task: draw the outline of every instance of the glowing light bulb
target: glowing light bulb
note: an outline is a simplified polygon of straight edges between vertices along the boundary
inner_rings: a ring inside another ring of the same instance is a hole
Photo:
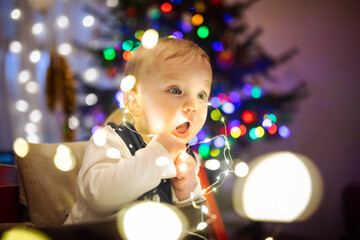
[[[39,50],[33,50],[30,54],[29,56],[29,60],[33,63],[37,63],[41,58],[41,54]]]
[[[20,10],[16,8],[17,9],[14,9],[12,10],[10,15],[13,20],[18,20],[21,16],[21,12]]]
[[[57,49],[58,53],[64,56],[67,56],[71,54],[72,50],[72,46],[70,44],[66,43],[63,43],[59,45]]]
[[[114,148],[109,148],[106,152],[107,157],[114,159],[119,159],[121,155],[120,151],[118,149]]]
[[[22,158],[26,156],[28,154],[29,148],[28,144],[26,140],[22,138],[18,138],[14,141],[13,145],[13,149],[17,156],[22,157]]]
[[[202,230],[206,228],[207,227],[207,223],[205,222],[200,222],[197,226],[197,230]]]
[[[201,208],[202,212],[206,214],[210,213],[209,212],[209,210],[206,205],[202,205]]]
[[[215,159],[210,159],[212,160],[207,160],[205,163],[205,168],[210,169],[208,170],[212,170],[214,171],[219,169],[220,168],[220,164],[219,160]]]
[[[83,26],[88,27],[94,26],[93,25],[95,21],[94,17],[90,15],[88,15],[84,17],[82,22],[83,24]]]
[[[99,73],[97,69],[93,68],[91,68],[87,69],[84,73],[84,79],[89,82],[93,82],[98,79]]]
[[[144,35],[142,37],[142,46],[147,49],[151,49],[155,47],[156,46],[158,41],[159,35],[157,31],[153,29],[148,29],[150,30],[145,31]]]
[[[67,28],[69,24],[69,19],[64,15],[59,16],[56,20],[56,23],[59,28],[61,29],[65,29]]]
[[[239,177],[243,177],[247,176],[248,172],[249,172],[249,168],[247,164],[244,162],[239,162],[235,167],[235,174]]]
[[[44,24],[42,23],[37,23],[35,24],[34,24],[32,28],[32,32],[34,35],[38,35],[44,32]]]
[[[100,128],[94,132],[93,136],[93,140],[95,144],[95,145],[100,146],[100,147],[105,145],[107,140],[105,131],[102,129]]]
[[[64,145],[63,146],[62,144],[57,147],[57,151],[54,157],[54,163],[57,168],[62,171],[64,171],[66,172],[71,170],[75,168],[76,162],[72,154],[70,149]]]
[[[18,76],[18,82],[21,84],[23,84],[30,80],[31,76],[31,74],[29,70],[24,70],[20,72]]]
[[[122,79],[120,87],[123,92],[129,92],[134,86],[136,82],[136,80],[135,76],[131,75],[130,75],[126,76],[126,77]]]
[[[18,41],[12,41],[9,45],[9,50],[14,53],[17,53],[21,52],[22,48],[22,44]]]
[[[16,109],[21,112],[27,112],[29,108],[29,105],[27,101],[21,99],[17,101],[16,100],[15,107]]]

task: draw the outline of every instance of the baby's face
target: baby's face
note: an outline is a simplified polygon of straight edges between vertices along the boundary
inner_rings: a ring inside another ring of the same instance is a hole
[[[190,141],[200,130],[204,124],[207,116],[207,104],[210,93],[212,78],[212,72],[210,64],[199,56],[188,59],[182,58],[176,58],[154,64],[155,65],[141,81],[138,90],[138,95],[143,112],[141,131],[155,135],[164,132],[172,133],[186,143]]]

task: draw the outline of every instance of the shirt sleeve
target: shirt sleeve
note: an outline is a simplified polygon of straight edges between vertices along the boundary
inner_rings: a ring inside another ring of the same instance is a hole
[[[108,126],[103,129],[106,136],[106,144],[103,146],[97,146],[94,141],[93,137],[90,139],[89,144],[85,153],[82,167],[79,173],[78,179],[79,191],[89,208],[100,213],[107,214],[111,213],[120,209],[122,205],[132,202],[146,192],[152,189],[158,185],[162,179],[176,177],[176,169],[174,164],[170,159],[169,153],[161,144],[155,141],[151,141],[146,147],[137,151],[133,157],[125,144],[119,136]],[[107,153],[109,149],[120,152],[120,158],[110,158]],[[169,160],[167,164],[163,164],[157,165],[155,161],[161,157]]]

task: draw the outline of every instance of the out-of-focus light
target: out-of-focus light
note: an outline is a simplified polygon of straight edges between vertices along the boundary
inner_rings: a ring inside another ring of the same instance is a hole
[[[133,41],[129,40],[125,40],[127,41],[124,41],[122,45],[122,49],[125,51],[131,50],[132,49],[134,45]]]
[[[15,227],[9,230],[5,231],[2,235],[2,236],[1,240],[16,240],[20,239],[33,240],[51,240],[51,238],[46,235],[38,230],[33,228]]]
[[[58,146],[57,149],[56,153],[54,157],[54,163],[55,165],[59,170],[67,172],[75,168],[76,163],[75,159],[69,148],[62,144]]]
[[[241,136],[245,135],[247,130],[247,129],[244,125],[240,125],[240,127],[239,127],[241,132]]]
[[[22,44],[18,41],[14,41],[10,42],[9,46],[9,50],[14,53],[18,53],[21,52],[22,48]]]
[[[121,155],[120,151],[118,149],[114,148],[109,148],[106,152],[107,157],[111,158],[112,159],[119,159]]]
[[[251,91],[251,93],[252,97],[257,99],[261,97],[262,93],[261,89],[258,87],[253,87]]]
[[[198,152],[203,159],[205,159],[209,157],[209,145],[205,143],[201,143],[203,144],[200,144],[198,151]]]
[[[171,12],[172,8],[173,8],[171,4],[167,2],[166,2],[162,4],[160,8],[162,10],[160,11],[167,12],[165,13]]]
[[[268,130],[269,133],[273,135],[274,134],[277,132],[277,126],[274,124],[272,124],[272,125]]]
[[[268,119],[264,119],[262,123],[262,125],[265,129],[269,129],[272,125],[272,124],[271,120],[267,118]]]
[[[231,121],[230,122],[228,125],[230,129],[237,126],[238,127],[240,127],[241,124],[239,120],[236,119]]]
[[[219,169],[220,167],[220,161],[216,159],[212,159],[205,161],[205,167],[210,170],[213,170],[214,171]]]
[[[253,122],[255,119],[255,114],[253,112],[246,110],[241,114],[241,116],[244,122],[248,124]]]
[[[123,59],[127,61],[130,59],[132,52],[133,51],[127,50],[129,51],[125,51],[123,54]]]
[[[212,43],[212,48],[217,52],[221,52],[223,49],[223,44],[221,42],[217,41],[216,41]]]
[[[197,31],[197,35],[201,38],[207,38],[209,35],[209,31],[208,27],[204,26],[200,26]]]
[[[162,156],[158,158],[157,158],[155,162],[156,165],[160,167],[166,166],[170,163],[170,159],[168,157]]]
[[[235,174],[239,177],[243,177],[247,176],[248,172],[249,172],[249,168],[247,164],[244,162],[242,161],[237,164],[236,165],[234,171],[235,169]]]
[[[252,140],[256,140],[257,138],[256,132],[256,128],[252,128],[249,132],[249,136]]]
[[[27,112],[29,108],[29,105],[27,101],[21,99],[17,101],[16,100],[15,107],[16,109],[21,112]]]
[[[211,111],[210,116],[212,120],[217,121],[221,119],[221,113],[216,109],[215,109]]]
[[[120,234],[125,239],[144,239],[169,240],[182,239],[182,234],[185,233],[188,227],[188,222],[182,212],[168,204],[151,201],[139,201],[130,206],[128,209],[124,209],[118,213],[117,221]]]
[[[119,108],[124,109],[126,107],[124,101],[124,93],[123,91],[119,91],[115,94],[115,98],[118,103]]]
[[[220,136],[221,137],[216,137],[213,142],[214,146],[217,148],[221,148],[225,145],[225,141],[224,137]]]
[[[322,196],[323,185],[320,173],[314,164],[306,157],[299,154],[288,152],[275,152],[263,155],[251,161],[249,165],[250,171],[248,175],[245,179],[237,178],[234,185],[233,198],[234,209],[241,215],[257,221],[284,222],[291,222],[297,220],[305,220],[315,211],[319,204]]]
[[[88,15],[84,17],[82,22],[83,24],[83,26],[88,27],[94,26],[93,25],[95,21],[94,17],[90,15]]]
[[[183,34],[179,31],[175,31],[172,35],[177,39],[183,39]]]
[[[264,240],[273,240],[273,237],[268,237]]]
[[[71,54],[72,50],[72,46],[68,43],[63,43],[59,45],[57,49],[58,53],[64,56],[67,56]]]
[[[202,212],[206,214],[210,213],[209,212],[209,210],[206,205],[202,205],[201,208]]]
[[[290,131],[288,127],[284,125],[278,128],[280,129],[278,130],[279,134],[282,138],[286,139],[290,137]]]
[[[69,24],[69,19],[64,15],[60,15],[62,16],[57,17],[56,22],[57,26],[61,29],[65,29],[67,28]]]
[[[234,17],[230,14],[225,14],[224,17],[224,21],[229,24],[233,22],[234,21]]]
[[[107,0],[106,3],[107,6],[110,7],[114,7],[118,6],[119,2],[118,0]]]
[[[37,23],[35,24],[34,24],[32,28],[32,32],[34,35],[38,35],[44,32],[44,24],[42,23]]]
[[[218,148],[213,148],[215,149],[210,150],[210,156],[213,157],[217,157],[220,153],[220,149]]]
[[[30,121],[35,123],[40,121],[42,118],[42,112],[38,109],[36,109],[32,111],[29,115],[29,117]]]
[[[14,9],[12,10],[10,15],[13,20],[18,20],[21,16],[21,12],[20,10],[16,8],[17,9]]]
[[[33,63],[38,63],[36,62],[40,61],[41,57],[41,54],[39,50],[35,50],[31,51],[31,52],[29,56],[29,60]]]
[[[204,22],[204,18],[203,17],[201,14],[196,14],[192,16],[191,21],[194,26],[199,26]]]
[[[73,129],[78,129],[80,125],[80,119],[79,121],[78,117],[74,116],[71,116],[68,120],[68,124],[69,128],[75,130]]]
[[[153,8],[149,10],[148,11],[148,16],[152,19],[156,20],[160,18],[161,14],[161,13],[157,8]]]
[[[126,77],[122,79],[120,86],[120,89],[124,92],[128,92],[135,86],[136,80],[135,76],[131,75],[127,75]]]
[[[223,112],[227,114],[233,114],[235,110],[235,108],[234,104],[233,104],[230,102],[225,102],[222,107]]]
[[[241,131],[239,127],[233,127],[230,131],[231,136],[234,138],[239,138],[241,134]]]
[[[275,115],[273,114],[265,114],[264,117],[264,119],[270,119],[272,123],[276,123],[277,119]]]
[[[196,12],[201,13],[202,13],[206,11],[206,6],[204,2],[202,1],[195,1],[194,6]]]
[[[35,124],[31,122],[29,122],[25,124],[24,128],[25,132],[29,134],[33,134],[37,132],[37,128]]]
[[[26,138],[29,143],[40,143],[40,139],[38,135],[33,133],[29,133],[31,134],[28,134]]]
[[[238,92],[234,91],[232,91],[229,95],[229,97],[233,103],[236,103],[240,101],[240,94]]]
[[[29,70],[24,70],[20,72],[18,76],[18,82],[21,84],[23,84],[29,81],[31,77],[31,74]]]
[[[143,36],[144,32],[143,30],[137,30],[134,35],[136,39],[139,39]]]
[[[182,32],[187,33],[191,32],[192,30],[192,25],[184,21],[179,21],[177,25],[179,26]]]
[[[30,82],[27,82],[25,86],[25,90],[29,93],[32,93],[33,94],[38,92],[39,86],[37,82],[33,81],[28,81]]]
[[[86,95],[85,101],[86,105],[91,106],[95,105],[98,101],[98,99],[97,95],[93,93],[88,93],[90,94]]]
[[[89,82],[93,82],[98,79],[98,77],[99,73],[97,69],[93,68],[91,68],[87,69],[84,73],[84,76],[83,76],[86,81]]]
[[[157,31],[153,29],[149,29],[148,31],[147,29],[142,37],[142,46],[147,49],[151,49],[155,47],[157,44],[159,37],[159,35]]]
[[[242,89],[243,93],[247,96],[251,96],[251,91],[252,93],[253,86],[249,84],[244,84],[243,88]]]
[[[265,133],[264,128],[263,128],[260,126],[258,126],[255,131],[255,136],[256,134],[257,138],[262,138],[263,137]]]
[[[203,141],[205,139],[206,135],[205,131],[204,130],[200,130],[196,136],[198,137],[198,141]]]
[[[13,145],[13,149],[16,155],[23,158],[24,157],[28,154],[29,148],[29,146],[26,140],[22,138],[18,138],[14,141]]]
[[[216,108],[217,108],[221,105],[221,101],[220,98],[219,98],[215,96],[211,98],[210,101],[211,105]]]
[[[197,226],[197,230],[201,231],[202,230],[206,228],[207,227],[207,223],[205,222],[200,222]]]
[[[105,145],[107,141],[107,139],[106,134],[104,130],[100,128],[101,129],[97,129],[94,133],[93,136],[93,140],[95,144],[96,145],[100,147]]]
[[[198,141],[198,137],[196,136],[187,143],[190,145],[195,145]]]

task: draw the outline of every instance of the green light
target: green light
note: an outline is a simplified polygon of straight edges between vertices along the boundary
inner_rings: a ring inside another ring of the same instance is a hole
[[[260,98],[261,94],[261,89],[260,88],[255,86],[255,87],[252,88],[251,93],[252,97],[256,98]]]
[[[212,120],[217,121],[221,119],[221,114],[217,109],[213,109],[215,110],[212,110],[210,116]]]
[[[129,40],[127,40],[123,42],[122,47],[124,51],[127,51],[132,49],[134,45],[133,41]]]
[[[132,50],[133,53],[140,45],[141,47],[141,42],[136,42],[134,45],[134,46]]]
[[[198,28],[197,33],[200,38],[205,38],[209,36],[209,31],[208,27],[204,26],[202,26]]]
[[[210,156],[215,157],[217,157],[220,153],[220,149],[219,148],[215,148],[210,151]]]
[[[149,13],[150,18],[155,19],[159,19],[161,15],[161,14],[159,10],[155,8],[154,8],[150,10]]]
[[[266,131],[262,128],[264,127],[258,126],[260,127],[257,127],[255,131],[255,135],[259,138],[262,138],[264,136],[265,132]]]
[[[108,48],[103,50],[103,55],[106,60],[110,60],[109,61],[114,59],[116,55],[116,53],[113,47]]]
[[[204,159],[209,157],[209,148],[210,148],[208,144],[203,143],[201,144],[200,145],[198,151],[198,152],[203,159],[204,157]]]
[[[140,36],[141,38],[144,33],[144,31],[142,30],[137,30],[134,35],[137,40],[138,38],[139,40]]]
[[[256,133],[255,135],[256,128],[253,128],[249,131],[249,135],[252,140],[256,140],[257,138]]]
[[[274,114],[270,114],[266,117],[270,119],[272,123],[276,123],[277,119],[275,115]]]

